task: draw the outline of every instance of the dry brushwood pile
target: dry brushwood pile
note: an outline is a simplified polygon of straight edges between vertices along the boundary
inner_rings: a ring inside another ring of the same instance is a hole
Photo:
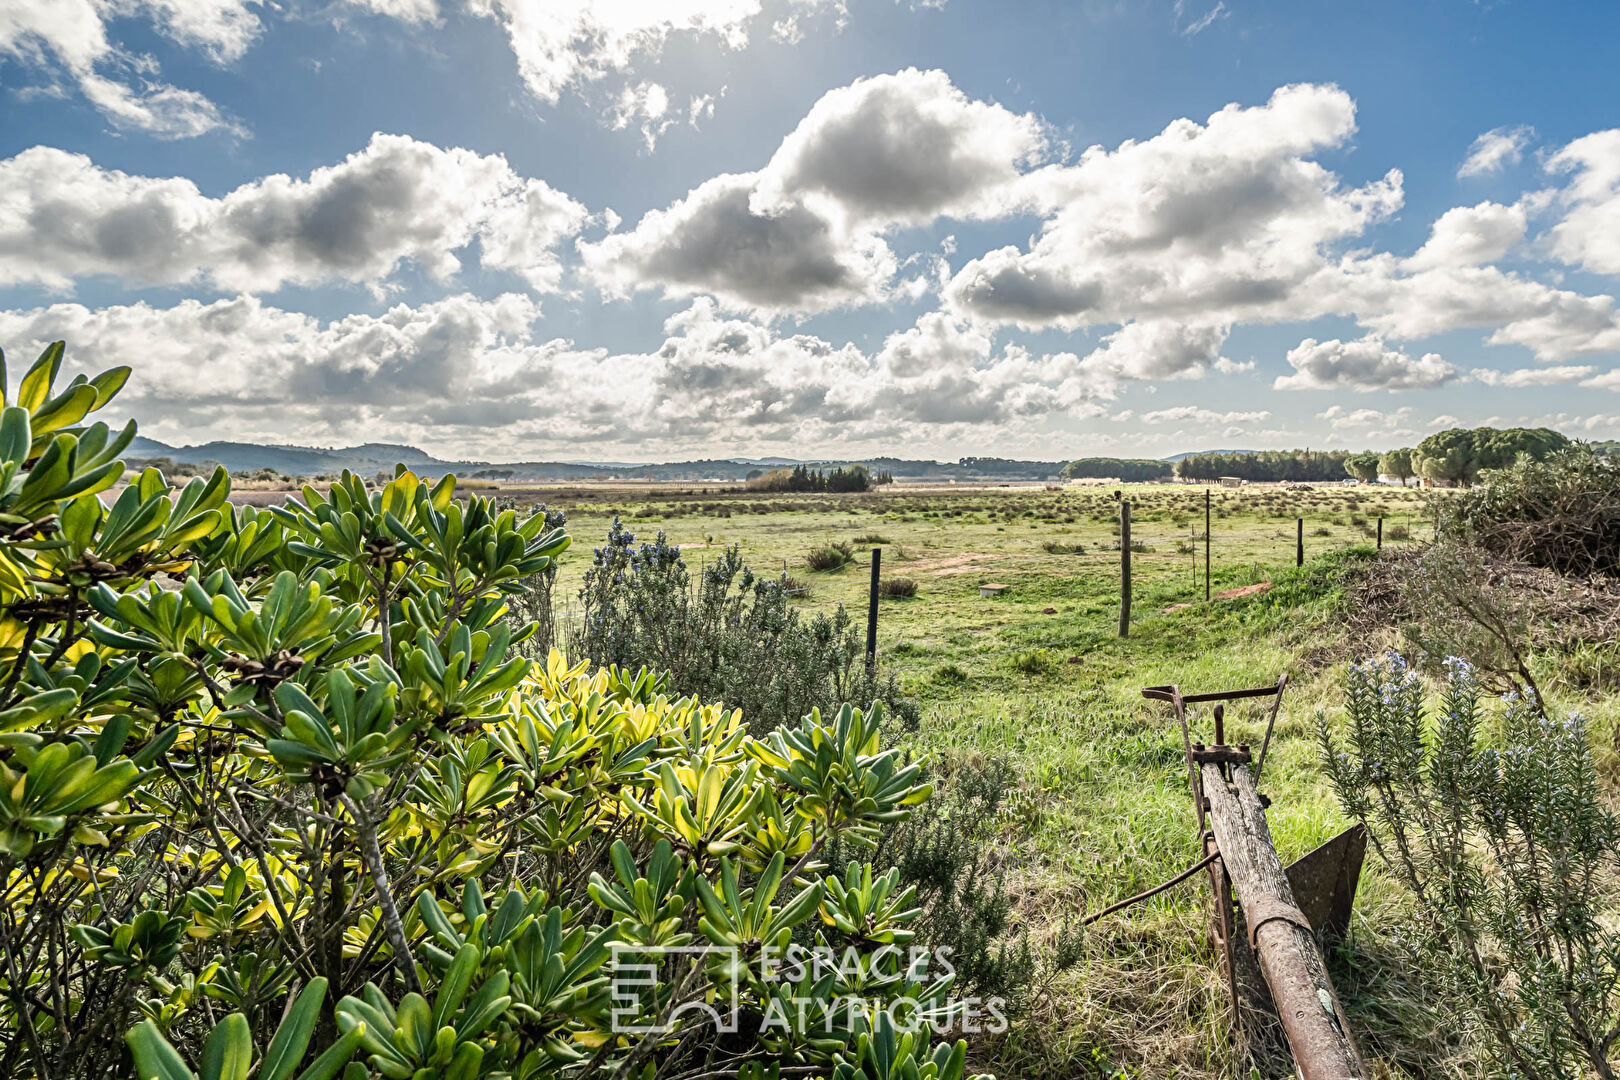
[[[1447,505],[1441,530],[1507,559],[1579,578],[1620,575],[1620,458],[1579,447],[1540,462],[1525,455],[1511,466],[1491,473],[1488,482],[1468,489]]]
[[[1383,553],[1352,586],[1345,611],[1352,641],[1375,641],[1390,631],[1397,633],[1404,647],[1436,664],[1446,656],[1468,656],[1479,668],[1481,678],[1497,693],[1522,688],[1540,700],[1547,669],[1556,673],[1576,691],[1606,689],[1579,676],[1581,655],[1620,636],[1620,578],[1609,576],[1573,577],[1450,537],[1427,547]]]
[[[136,432],[87,421],[123,386],[127,367],[59,386],[60,342],[24,374],[0,417],[0,1067],[4,1076],[232,1080],[767,1076],[960,1080],[967,1046],[929,1038],[952,1025],[951,978],[906,950],[918,910],[895,876],[853,861],[835,878],[818,858],[831,846],[861,845],[930,796],[919,769],[879,743],[881,710],[845,708],[754,738],[734,711],[666,695],[657,676],[517,656],[533,625],[514,625],[507,601],[569,544],[561,531],[404,471],[375,488],[352,476],[269,509],[231,506],[223,469],[174,489],[155,468],[127,477],[120,456]],[[837,952],[836,968],[769,979],[761,956],[791,946]],[[682,950],[627,992],[609,978],[619,954]],[[694,1006],[732,1002],[741,1032],[719,1040]],[[888,1006],[903,1000],[923,1022],[917,1035],[897,1031]]]

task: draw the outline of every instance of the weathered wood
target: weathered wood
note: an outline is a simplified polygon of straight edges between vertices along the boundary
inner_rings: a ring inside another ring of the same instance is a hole
[[[1315,936],[1296,904],[1283,866],[1275,849],[1251,771],[1244,765],[1231,766],[1229,781],[1218,764],[1204,764],[1200,776],[1226,877],[1242,909],[1249,937],[1274,1000],[1302,1080],[1363,1080],[1368,1075],[1327,971]]]
[[[882,548],[874,547],[871,552],[871,564],[868,619],[866,646],[866,662],[869,668],[875,666],[877,655],[878,602],[879,598],[881,556]]]
[[[1131,506],[1129,500],[1121,499],[1119,512],[1121,565],[1119,636],[1128,637],[1132,586],[1130,529],[1131,525]]]
[[[1205,542],[1204,559],[1205,598],[1207,603],[1211,598],[1211,556],[1210,552],[1211,536],[1211,490],[1206,486],[1205,493],[1205,511],[1206,525],[1204,537]]]

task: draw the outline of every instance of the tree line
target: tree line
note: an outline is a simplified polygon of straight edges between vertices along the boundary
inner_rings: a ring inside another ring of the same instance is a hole
[[[1106,457],[1089,457],[1071,461],[1063,467],[1060,475],[1065,479],[1098,478],[1109,478],[1127,482],[1142,482],[1170,479],[1173,473],[1172,463],[1155,459],[1130,459]]]
[[[800,464],[792,468],[774,469],[749,478],[746,483],[747,490],[775,492],[852,493],[869,491],[874,487],[892,482],[892,475],[886,471],[875,472],[862,465],[839,466],[825,471]]]
[[[1253,482],[1297,481],[1326,482],[1349,477],[1369,483],[1385,476],[1404,484],[1419,477],[1450,486],[1470,486],[1483,470],[1505,468],[1523,456],[1539,461],[1574,445],[1566,436],[1546,428],[1452,428],[1427,437],[1415,447],[1399,448],[1383,452],[1322,451],[1304,450],[1197,454],[1176,463],[1176,475],[1185,480],[1214,480],[1229,476]]]
[[[1234,477],[1253,482],[1295,481],[1300,482],[1321,482],[1342,479],[1347,475],[1346,464],[1350,451],[1318,451],[1306,449],[1283,451],[1260,451],[1248,453],[1213,453],[1190,455],[1176,464],[1176,473],[1181,479],[1211,481],[1226,477]]]

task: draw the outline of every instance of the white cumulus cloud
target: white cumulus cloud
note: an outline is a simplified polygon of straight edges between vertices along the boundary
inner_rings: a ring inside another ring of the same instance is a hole
[[[150,59],[127,51],[109,36],[108,20],[116,15],[149,20],[158,32],[182,45],[196,48],[221,65],[239,59],[263,29],[251,0],[6,0],[0,6],[0,54],[52,78],[66,79],[114,125],[167,138],[193,137],[216,129],[239,130],[236,124],[204,95],[163,82],[155,76],[156,66]]]
[[[1400,350],[1388,347],[1380,339],[1368,337],[1351,341],[1306,339],[1287,353],[1287,361],[1295,369],[1294,374],[1276,378],[1274,388],[1280,390],[1351,389],[1360,391],[1425,389],[1440,386],[1456,377],[1456,369],[1435,353],[1427,353],[1415,358]]]
[[[1457,175],[1462,178],[1492,174],[1521,161],[1523,153],[1535,136],[1534,130],[1527,126],[1504,126],[1487,131],[1476,138],[1466,158],[1458,170]]]
[[[1279,89],[1263,107],[1227,106],[1202,125],[1181,119],[1150,140],[1124,143],[1113,151],[1093,146],[1074,166],[1047,170],[1041,181],[1054,212],[1029,250],[1004,247],[970,261],[957,272],[947,291],[949,302],[964,313],[1028,327],[1077,327],[1151,317],[1224,323],[1298,316],[1309,304],[1299,296],[1312,276],[1328,268],[1326,249],[1391,214],[1402,203],[1399,171],[1359,188],[1344,188],[1332,173],[1305,155],[1344,143],[1355,129],[1355,107],[1347,93],[1333,86],[1292,86]]]
[[[274,174],[214,198],[204,195],[187,179],[142,177],[100,168],[86,156],[38,146],[0,162],[0,285],[34,282],[65,290],[82,276],[109,275],[145,285],[206,284],[228,291],[272,291],[285,285],[345,281],[377,285],[408,259],[436,278],[447,279],[462,266],[456,252],[476,238],[483,239],[483,266],[517,272],[539,291],[555,289],[562,271],[554,247],[583,223],[585,208],[541,181],[519,177],[500,155],[483,156],[464,149],[446,150],[408,137],[377,134],[362,151],[302,178]]]
[[[883,234],[891,228],[928,222],[939,216],[977,217],[1002,215],[1019,198],[1020,166],[1034,160],[1046,146],[1037,120],[965,96],[941,73],[910,69],[831,91],[817,103],[759,172],[715,176],[666,208],[649,211],[632,230],[579,246],[587,276],[612,296],[626,296],[651,287],[679,297],[707,292],[736,307],[775,312],[823,310],[884,299],[899,265]]]
[[[1562,219],[1550,229],[1552,253],[1563,261],[1597,273],[1620,274],[1620,128],[1590,134],[1572,142],[1547,159],[1548,170],[1572,175],[1560,198],[1565,210]]]

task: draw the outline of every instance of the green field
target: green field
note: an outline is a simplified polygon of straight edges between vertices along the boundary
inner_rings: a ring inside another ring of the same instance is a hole
[[[1373,528],[1382,515],[1389,548],[1429,536],[1430,514],[1417,490],[1361,487],[1213,489],[1211,501],[1212,592],[1270,582],[1269,590],[1204,603],[1204,488],[1132,484],[1120,490],[1133,502],[1134,606],[1129,639],[1118,638],[1117,504],[1114,487],[895,488],[864,495],[764,495],[716,487],[513,490],[514,497],[567,510],[573,543],[557,591],[566,615],[596,543],[618,515],[644,540],[664,531],[694,571],[712,554],[734,543],[757,571],[788,574],[809,589],[801,604],[812,611],[845,604],[864,622],[872,546],[883,548],[882,575],[915,579],[917,595],[880,601],[879,658],[925,706],[920,730],[905,739],[944,775],[966,763],[1005,758],[1016,768],[1018,794],[998,824],[998,850],[1017,898],[1017,927],[1040,948],[1081,915],[1160,882],[1197,860],[1199,853],[1180,742],[1167,707],[1141,699],[1143,685],[1175,682],[1190,692],[1269,684],[1286,671],[1291,680],[1265,780],[1273,832],[1285,859],[1296,857],[1345,827],[1316,763],[1315,714],[1337,707],[1337,665],[1384,642],[1348,642],[1336,607],[1344,565],[1373,557]],[[1084,962],[1040,981],[1034,1013],[992,1051],[999,1075],[1078,1075],[1094,1054],[1135,1076],[1226,1077],[1238,1067],[1225,988],[1204,930],[1204,890],[1193,882],[1096,925],[1086,937]],[[1351,944],[1335,960],[1340,987],[1369,1051],[1395,1076],[1469,1075],[1470,1047],[1451,1045],[1382,961],[1377,927],[1395,892],[1370,869],[1364,877]],[[830,574],[806,570],[805,552],[837,540],[855,545],[858,561]],[[1233,709],[1228,741],[1259,741],[1258,712]],[[1295,567],[1296,518],[1305,518],[1306,567]],[[984,583],[1010,586],[1004,596],[981,597]]]

